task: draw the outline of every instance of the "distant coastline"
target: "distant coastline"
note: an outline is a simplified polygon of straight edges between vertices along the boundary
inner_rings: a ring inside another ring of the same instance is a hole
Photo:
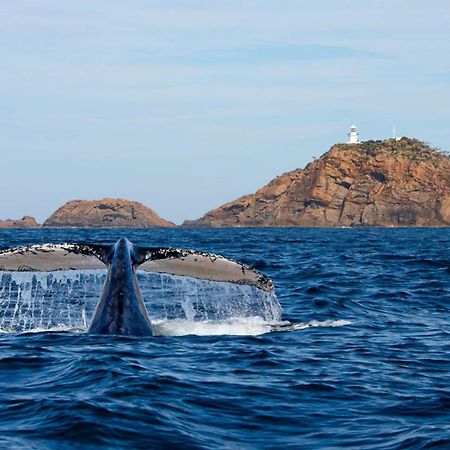
[[[416,139],[403,138],[347,144],[336,144],[320,158],[310,163],[303,169],[297,169],[277,177],[268,184],[254,193],[230,202],[208,212],[199,219],[184,221],[181,227],[406,227],[450,227],[450,157]],[[0,228],[71,227],[144,228],[162,227],[167,228],[177,227],[174,223],[162,218],[153,210],[136,201],[106,198],[101,200],[72,200],[60,207],[40,226],[31,215],[18,220],[9,219],[0,221]]]
[[[37,223],[34,217],[29,216],[25,216],[21,219],[12,219],[0,220],[0,228],[37,228],[41,226],[41,225]]]

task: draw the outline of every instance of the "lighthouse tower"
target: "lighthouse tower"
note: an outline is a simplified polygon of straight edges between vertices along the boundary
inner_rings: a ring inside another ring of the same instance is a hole
[[[360,143],[359,139],[359,135],[357,131],[357,128],[355,124],[354,124],[350,127],[350,131],[348,134],[348,139],[347,144],[356,144]]]

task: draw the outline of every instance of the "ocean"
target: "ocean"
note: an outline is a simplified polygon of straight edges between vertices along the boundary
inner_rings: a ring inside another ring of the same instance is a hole
[[[403,449],[450,448],[450,229],[179,229],[52,229],[0,230],[0,248],[47,242],[113,242],[123,235],[140,245],[185,247],[222,254],[250,265],[267,274],[276,286],[276,297],[258,294],[249,288],[160,275],[140,275],[145,301],[155,325],[155,336],[144,338],[90,335],[85,332],[104,280],[104,272],[44,274],[0,274],[0,448],[11,449],[160,449],[172,448],[195,449]]]

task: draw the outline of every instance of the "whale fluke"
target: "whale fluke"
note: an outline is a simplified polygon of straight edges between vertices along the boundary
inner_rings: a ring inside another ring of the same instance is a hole
[[[271,291],[273,287],[271,280],[264,275],[248,266],[220,255],[192,250],[173,248],[158,248],[133,246],[134,263],[139,269],[147,272],[164,273],[213,281],[247,284],[266,291]],[[113,245],[77,244],[63,243],[65,244],[38,244],[0,251],[0,271],[46,271],[103,269],[110,263],[113,252]]]
[[[136,275],[136,268],[148,272],[163,273],[220,282],[226,282],[249,285],[268,292],[274,288],[269,278],[248,266],[219,255],[191,250],[172,248],[159,248],[135,246],[125,238],[121,238],[115,245],[80,244],[47,244],[33,245],[0,251],[0,271],[39,271],[48,272],[66,270],[108,269],[101,297],[88,331],[98,334],[111,334],[145,336],[152,334],[151,322],[142,297]]]

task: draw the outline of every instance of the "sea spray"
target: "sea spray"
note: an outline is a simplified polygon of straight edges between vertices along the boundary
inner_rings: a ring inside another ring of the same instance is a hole
[[[106,275],[105,270],[88,270],[82,271],[38,272],[0,272],[0,330],[18,333],[36,330],[87,329],[98,302]],[[138,278],[143,297],[153,322],[158,323],[172,321],[187,321],[183,327],[190,323],[195,329],[201,322],[216,323],[243,319],[262,320],[265,324],[278,323],[281,319],[282,309],[274,294],[261,291],[251,286],[222,282],[215,282],[165,274],[138,272]],[[227,326],[231,331],[235,328]],[[185,334],[191,334],[188,329]]]

